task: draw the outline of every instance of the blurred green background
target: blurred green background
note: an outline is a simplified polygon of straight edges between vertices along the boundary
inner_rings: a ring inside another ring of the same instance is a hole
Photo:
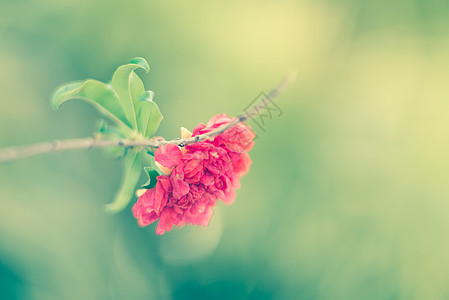
[[[180,125],[190,128],[218,113],[238,114],[262,91],[269,91],[289,70],[298,70],[298,79],[276,102],[285,113],[267,122],[265,132],[255,127],[259,137],[252,154],[252,171],[244,177],[233,206],[218,205],[209,228],[185,227],[157,237],[153,226],[138,228],[129,208],[112,217],[103,211],[103,204],[110,202],[121,179],[121,163],[101,150],[67,152],[29,158],[0,166],[0,299],[449,299],[449,2],[445,0],[247,1],[113,1],[0,0],[0,148],[49,140],[90,136],[100,115],[92,106],[81,102],[65,103],[58,112],[52,110],[48,101],[54,88],[68,81],[88,78],[109,81],[115,68],[136,56],[146,57],[151,67],[150,75],[141,74],[147,89],[151,89],[165,117],[158,133],[168,138],[178,137]]]

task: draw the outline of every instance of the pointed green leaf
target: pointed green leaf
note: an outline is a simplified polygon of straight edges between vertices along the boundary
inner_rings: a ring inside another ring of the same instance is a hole
[[[128,204],[134,195],[135,189],[139,180],[141,172],[141,161],[140,156],[137,151],[133,151],[124,158],[125,168],[121,185],[119,191],[118,191],[114,200],[112,203],[106,205],[106,209],[108,212],[115,213],[120,211],[124,209]]]
[[[130,62],[130,64],[135,64],[140,66],[144,69],[145,69],[148,74],[150,67],[148,63],[144,58],[140,57],[134,57]]]
[[[140,131],[144,137],[151,137],[157,130],[163,118],[158,106],[155,102],[152,101],[154,94],[152,91],[147,91],[141,95],[139,99],[141,106],[139,114],[140,124]]]
[[[58,109],[61,104],[72,99],[79,99],[84,100],[94,105],[118,123],[122,123],[129,127],[131,127],[124,113],[119,101],[118,97],[111,87],[99,81],[88,79],[89,80],[69,83],[62,86],[54,93],[52,100],[52,104],[55,109]]]
[[[137,115],[138,110],[137,106],[138,98],[144,91],[144,87],[142,82],[138,76],[133,72],[137,69],[144,69],[148,74],[149,70],[149,66],[145,59],[141,58],[134,58],[130,63],[119,67],[114,74],[111,83],[112,87],[119,97],[119,100],[126,116],[133,128],[138,129]]]
[[[157,180],[157,176],[159,176],[160,175],[158,171],[155,169],[151,167],[144,167],[144,171],[145,171],[148,177],[148,181],[144,184],[143,183],[142,188],[149,189],[153,188],[156,186]]]
[[[58,108],[55,105],[56,99],[60,97],[62,95],[66,93],[76,89],[80,87],[85,81],[81,81],[83,80],[79,81],[76,81],[67,83],[57,88],[53,95],[52,102],[53,107],[56,109]]]

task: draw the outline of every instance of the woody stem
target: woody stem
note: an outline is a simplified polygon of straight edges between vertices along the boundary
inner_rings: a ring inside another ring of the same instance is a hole
[[[267,105],[266,101],[271,100],[278,96],[294,79],[295,74],[289,74],[273,89],[268,94],[268,99],[264,98],[251,109],[238,115],[232,122],[223,125],[218,128],[207,133],[184,139],[176,139],[168,141],[156,140],[130,140],[126,139],[112,140],[103,140],[92,137],[87,138],[75,139],[56,140],[51,142],[44,142],[30,145],[0,149],[0,163],[41,154],[69,150],[98,148],[114,146],[126,147],[130,148],[137,147],[143,147],[148,148],[152,151],[165,144],[174,144],[181,147],[210,139],[220,134],[239,123],[244,122],[250,118],[261,113],[260,108]]]

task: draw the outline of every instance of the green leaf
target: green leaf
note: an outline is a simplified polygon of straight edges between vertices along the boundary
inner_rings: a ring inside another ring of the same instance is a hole
[[[100,119],[98,122],[97,127],[97,133],[103,134],[103,133],[107,132],[108,128],[106,121],[104,119]]]
[[[157,130],[163,118],[158,106],[155,102],[152,101],[154,94],[152,91],[146,91],[140,96],[139,101],[141,104],[139,115],[140,123],[140,131],[144,137],[151,137]]]
[[[125,115],[121,106],[117,95],[111,88],[111,87],[99,81],[89,79],[85,81],[72,82],[64,85],[57,89],[52,98],[52,104],[55,109],[58,109],[61,104],[72,99],[79,99],[87,101],[95,106],[114,120],[127,126],[131,127]]]
[[[144,167],[144,171],[145,171],[148,177],[148,181],[144,184],[143,183],[142,188],[149,189],[153,188],[156,186],[157,180],[156,178],[161,174],[155,169],[147,166],[148,167]]]
[[[127,119],[134,129],[138,130],[137,111],[138,113],[138,98],[144,91],[144,87],[142,82],[138,76],[133,72],[137,69],[144,69],[148,74],[149,70],[149,66],[145,59],[141,58],[134,58],[130,63],[119,67],[114,74],[111,83],[112,87],[118,95],[120,103],[122,107]]]
[[[133,151],[124,158],[125,168],[120,188],[115,197],[114,201],[111,203],[106,205],[106,209],[108,212],[115,213],[120,211],[124,209],[128,204],[134,195],[135,189],[139,180],[141,172],[141,161],[140,156],[137,151]]]
[[[55,100],[61,96],[61,95],[78,88],[86,81],[73,81],[75,82],[70,82],[63,85],[57,88],[58,89],[54,92],[52,102],[54,108],[57,109],[57,107],[55,107]]]

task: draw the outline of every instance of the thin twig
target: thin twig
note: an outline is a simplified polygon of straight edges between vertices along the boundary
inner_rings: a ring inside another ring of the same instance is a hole
[[[256,105],[250,110],[235,117],[233,121],[207,133],[184,139],[176,139],[168,141],[160,140],[130,140],[126,139],[116,140],[103,140],[90,137],[91,138],[56,140],[52,142],[46,142],[25,146],[13,147],[0,150],[0,163],[37,155],[46,153],[57,152],[68,150],[97,148],[115,146],[132,148],[135,147],[142,147],[154,150],[162,145],[169,144],[175,144],[182,147],[186,145],[192,144],[213,138],[239,123],[244,122],[253,116],[260,114],[260,108],[266,105],[266,99],[262,99],[260,103]],[[279,95],[296,77],[293,73],[286,76],[283,81],[268,94],[269,99],[273,99]]]

